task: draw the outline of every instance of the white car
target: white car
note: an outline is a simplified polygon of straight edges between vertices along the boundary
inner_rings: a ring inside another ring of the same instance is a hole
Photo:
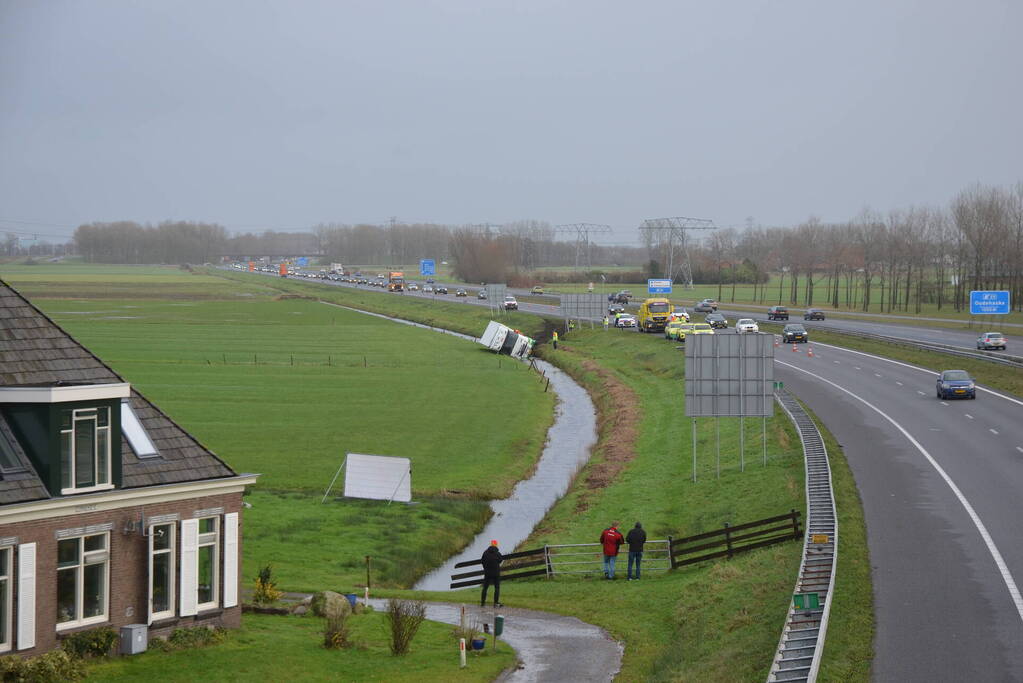
[[[518,310],[518,303],[515,297],[509,295],[504,297],[503,304],[503,308],[506,310]]]
[[[626,314],[617,317],[614,322],[615,327],[622,328],[633,327],[637,327],[637,318],[630,314]]]
[[[759,329],[758,324],[753,319],[745,318],[738,320],[735,326],[735,333],[758,333]]]

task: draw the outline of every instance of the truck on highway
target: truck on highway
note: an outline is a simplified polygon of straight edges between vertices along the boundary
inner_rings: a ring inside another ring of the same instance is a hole
[[[645,299],[639,310],[638,319],[638,327],[641,332],[663,332],[674,310],[673,306],[667,298],[659,297]]]
[[[387,290],[393,292],[402,292],[405,288],[405,282],[403,272],[390,272],[388,279]]]
[[[526,336],[515,330],[495,321],[490,321],[483,334],[478,340],[480,344],[497,353],[511,356],[515,358],[524,359],[528,357],[535,343],[533,339]]]

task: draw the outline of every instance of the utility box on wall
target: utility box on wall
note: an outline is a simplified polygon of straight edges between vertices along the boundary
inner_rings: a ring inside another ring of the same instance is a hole
[[[147,650],[148,640],[148,626],[145,624],[131,624],[120,627],[120,642],[119,653],[122,655],[131,655],[143,653]]]

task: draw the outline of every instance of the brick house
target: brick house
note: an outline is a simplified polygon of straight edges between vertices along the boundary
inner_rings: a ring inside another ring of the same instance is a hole
[[[10,286],[0,280],[0,653],[36,654],[55,648],[64,635],[89,628],[148,624],[150,636],[167,634],[174,628],[203,624],[236,627],[240,624],[239,588],[242,494],[245,486],[254,483],[257,475],[238,474],[198,442]]]

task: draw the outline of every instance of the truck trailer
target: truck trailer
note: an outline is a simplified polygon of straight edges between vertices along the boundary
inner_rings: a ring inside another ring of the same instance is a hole
[[[387,290],[394,292],[402,292],[405,288],[405,282],[403,272],[390,272],[388,279]]]
[[[497,353],[511,356],[515,358],[524,359],[529,356],[536,341],[524,335],[515,330],[495,321],[490,321],[485,331],[479,339],[480,344]]]

